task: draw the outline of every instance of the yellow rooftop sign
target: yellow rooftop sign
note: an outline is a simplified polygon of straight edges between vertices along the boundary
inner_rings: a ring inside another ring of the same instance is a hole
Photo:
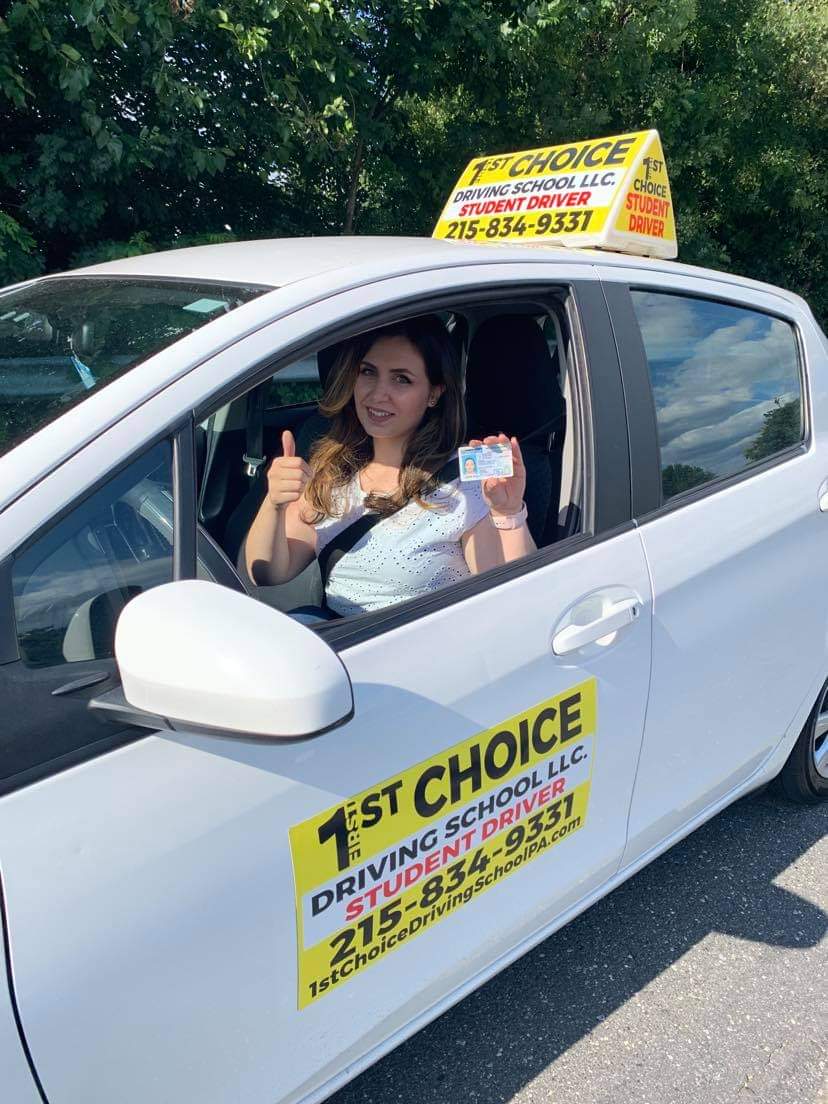
[[[677,248],[673,208],[663,151],[657,129],[599,139],[475,159],[464,170],[442,213],[433,237],[469,241],[550,241],[576,247],[593,247],[663,258],[675,258]]]

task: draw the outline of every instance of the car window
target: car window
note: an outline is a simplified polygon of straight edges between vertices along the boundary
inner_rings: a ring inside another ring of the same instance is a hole
[[[284,367],[272,378],[267,392],[265,405],[267,409],[274,409],[319,401],[322,393],[322,389],[316,355],[304,358]]]
[[[542,303],[515,300],[507,306],[484,301],[479,309],[471,304],[466,314],[447,310],[437,315],[437,323],[445,328],[439,341],[449,358],[460,365],[456,395],[458,422],[466,420],[465,440],[505,431],[521,443],[526,477],[523,499],[531,552],[560,538],[559,517],[579,517],[570,507],[576,479],[575,465],[562,466],[566,427],[579,424],[575,416],[570,423],[561,389],[561,333]],[[318,564],[282,572],[281,580],[261,572],[250,578],[245,563],[247,539],[266,492],[265,471],[281,453],[284,430],[292,431],[296,456],[308,460],[332,423],[318,413],[314,400],[341,350],[339,344],[318,347],[284,367],[269,380],[261,436],[261,452],[268,458],[258,480],[241,479],[242,459],[256,407],[239,397],[203,424],[215,445],[201,485],[202,521],[231,562],[238,565],[255,596],[285,611],[319,606],[322,601],[322,579]],[[314,523],[324,545],[335,539],[327,588],[327,608],[342,617],[366,613],[421,596],[466,578],[470,571],[462,549],[462,536],[490,513],[479,482],[463,484],[428,512],[412,500],[397,518],[364,533],[354,528],[353,547],[339,540],[339,532],[349,530],[367,490],[349,485],[335,490],[330,517],[321,514]],[[446,484],[457,479],[457,453],[440,458]],[[410,538],[426,542],[414,557],[404,542]],[[421,515],[443,525],[436,537],[426,526]],[[516,502],[511,514],[520,530],[522,506]],[[354,515],[346,526],[340,523],[355,502]],[[508,383],[504,387],[503,364],[510,365]]]
[[[22,659],[28,666],[42,667],[113,656],[114,630],[118,615],[129,600],[143,590],[173,579],[172,540],[172,467],[170,444],[160,443],[102,486],[17,556],[11,570],[18,643]]]
[[[201,326],[270,289],[208,282],[77,276],[49,279],[0,294],[0,455],[80,401],[92,390],[98,389],[137,364]]]
[[[654,394],[661,461],[663,494],[666,499],[719,477],[731,475],[798,443],[803,437],[802,396],[797,343],[792,324],[758,311],[702,298],[633,289],[632,299],[641,329]]]

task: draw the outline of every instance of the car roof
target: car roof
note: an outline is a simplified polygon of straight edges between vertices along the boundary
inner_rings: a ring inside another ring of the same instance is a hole
[[[150,277],[222,281],[278,288],[325,273],[362,267],[387,266],[388,275],[419,269],[480,262],[484,256],[491,261],[538,260],[540,250],[545,260],[636,268],[705,277],[769,292],[802,305],[802,298],[789,291],[730,273],[681,264],[677,262],[595,249],[573,249],[549,242],[521,243],[462,243],[423,237],[368,236],[336,236],[268,239],[198,246],[140,255],[73,270],[68,275]]]

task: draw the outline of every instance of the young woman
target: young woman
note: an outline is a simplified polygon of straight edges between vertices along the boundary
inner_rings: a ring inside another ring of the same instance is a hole
[[[268,492],[248,534],[245,553],[247,570],[257,585],[279,584],[294,578],[340,533],[369,511],[383,516],[336,564],[326,583],[326,605],[339,616],[373,610],[430,592],[465,577],[523,556],[536,548],[527,527],[524,502],[525,470],[517,440],[500,433],[482,443],[511,443],[514,473],[511,477],[464,483],[440,473],[464,439],[464,414],[460,370],[449,336],[437,316],[422,316],[361,335],[348,343],[338,357],[319,408],[332,421],[329,431],[314,447],[308,462],[296,454],[292,432],[283,432],[283,455],[273,460],[268,472]]]

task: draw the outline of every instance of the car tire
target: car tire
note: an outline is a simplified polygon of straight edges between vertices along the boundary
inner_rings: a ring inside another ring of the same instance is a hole
[[[826,681],[792,751],[779,776],[779,783],[782,793],[793,801],[804,804],[815,804],[828,798],[828,681]]]

